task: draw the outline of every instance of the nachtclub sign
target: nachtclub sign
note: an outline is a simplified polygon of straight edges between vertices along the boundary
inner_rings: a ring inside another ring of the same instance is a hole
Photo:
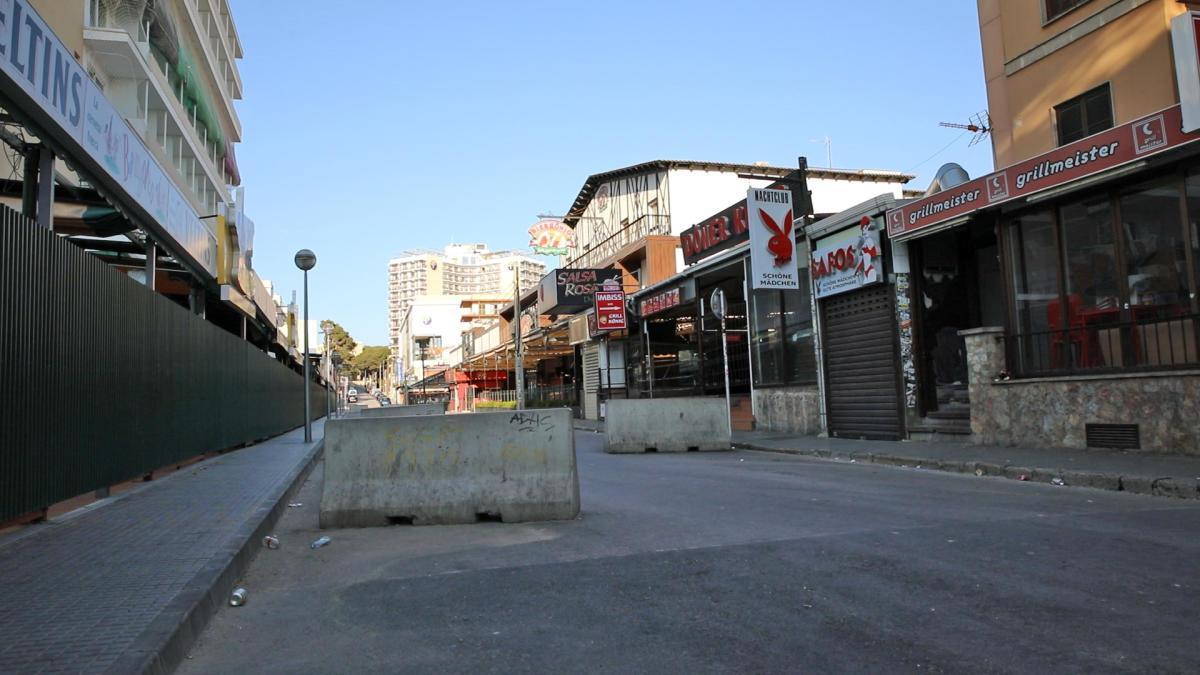
[[[794,213],[792,207],[792,192],[781,189],[751,189],[747,193],[748,224],[750,231],[750,275],[749,284],[751,289],[799,289],[798,265],[795,256]]]
[[[955,219],[986,207],[1021,198],[1160,153],[1200,139],[1200,133],[1184,133],[1181,128],[1182,123],[1180,105],[1168,109],[1061,147],[1040,156],[911,203],[887,213],[888,234],[892,237],[902,236]]]

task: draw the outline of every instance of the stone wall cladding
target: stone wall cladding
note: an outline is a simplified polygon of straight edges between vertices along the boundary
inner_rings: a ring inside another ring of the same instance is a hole
[[[820,405],[817,385],[754,389],[752,405],[757,430],[807,435],[816,435],[820,433]]]
[[[998,328],[963,331],[967,346],[972,430],[975,441],[983,444],[1086,448],[1086,425],[1092,423],[1139,424],[1142,451],[1200,456],[1200,374],[1194,371],[1137,375],[1065,377],[1024,380],[993,381],[1005,367],[1002,333]]]

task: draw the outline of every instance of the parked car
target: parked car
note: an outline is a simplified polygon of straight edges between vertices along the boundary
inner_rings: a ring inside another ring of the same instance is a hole
[[[391,401],[389,397],[385,396],[381,396],[379,399],[380,404],[386,406],[391,405]]]

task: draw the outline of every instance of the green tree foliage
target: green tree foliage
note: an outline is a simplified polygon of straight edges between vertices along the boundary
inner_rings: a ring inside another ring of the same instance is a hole
[[[353,353],[358,345],[352,338],[346,330],[337,323],[331,320],[323,320],[320,325],[323,332],[329,327],[331,330],[328,341],[330,351],[338,353],[341,357],[344,364],[351,364],[353,359]]]
[[[381,374],[385,368],[390,354],[389,348],[385,346],[366,346],[361,353],[352,359],[351,368],[360,377],[371,374]]]

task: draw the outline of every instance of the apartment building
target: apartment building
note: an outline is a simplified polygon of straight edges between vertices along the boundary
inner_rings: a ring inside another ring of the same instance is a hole
[[[521,292],[536,286],[546,272],[545,264],[535,258],[518,251],[492,251],[484,244],[450,244],[441,251],[406,251],[389,262],[389,336],[392,356],[403,361],[414,333],[405,319],[409,309],[418,297],[428,296],[498,295],[510,298],[515,288],[516,269],[520,271]],[[458,333],[454,332],[456,342]]]
[[[4,62],[5,110],[16,123],[6,126],[2,139],[13,151],[0,158],[7,180],[0,180],[0,202],[104,259],[107,263],[224,328],[283,355],[287,346],[278,341],[278,306],[252,266],[254,224],[246,214],[235,148],[243,134],[235,103],[243,94],[237,63],[243,50],[227,0],[13,0],[3,6],[3,47],[16,56]],[[30,189],[36,186],[38,199],[31,199]]]

